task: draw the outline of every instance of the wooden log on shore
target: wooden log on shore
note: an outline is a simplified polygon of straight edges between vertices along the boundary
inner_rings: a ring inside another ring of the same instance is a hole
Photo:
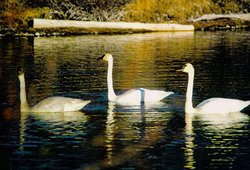
[[[132,30],[130,31],[137,30],[143,30],[146,32],[152,32],[156,31],[160,32],[171,31],[194,31],[194,26],[192,25],[172,24],[165,24],[161,23],[159,24],[145,23],[125,22],[104,22],[88,21],[84,21],[64,20],[60,20],[40,19],[34,19],[33,22],[33,28],[36,29],[44,29],[65,28],[70,28],[91,29],[106,29],[113,30],[111,29],[118,30]]]
[[[222,19],[226,18],[233,19],[238,19],[248,21],[250,21],[250,14],[207,14],[205,15],[204,15],[198,18],[192,20],[192,22],[197,22],[205,20],[209,20]]]
[[[242,29],[246,30],[250,28],[250,14],[207,14],[192,20],[195,27],[195,30],[211,31],[220,30],[235,30]]]

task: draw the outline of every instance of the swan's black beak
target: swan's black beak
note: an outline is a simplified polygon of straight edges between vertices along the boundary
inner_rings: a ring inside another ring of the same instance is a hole
[[[24,72],[23,68],[18,68],[18,75],[24,74]]]
[[[184,70],[186,66],[186,65],[187,64],[183,65],[182,69],[175,70],[178,72],[184,72]]]
[[[102,60],[104,58],[105,54],[100,57],[96,59],[98,60]]]
[[[183,72],[183,69],[177,69],[179,70],[175,70],[178,72]]]

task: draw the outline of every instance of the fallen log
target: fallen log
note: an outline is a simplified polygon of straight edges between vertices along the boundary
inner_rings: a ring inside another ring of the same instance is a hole
[[[194,19],[190,20],[193,22],[197,22],[205,20],[210,20],[223,19],[227,18],[232,19],[238,19],[248,21],[250,21],[250,14],[205,14],[207,15],[202,15],[201,17]]]
[[[64,20],[60,20],[40,19],[34,19],[32,25],[33,28],[36,29],[65,28],[69,28],[90,29],[107,29],[111,30],[113,29],[117,31],[118,30],[132,30],[130,31],[137,30],[142,30],[146,32],[152,32],[156,31],[160,32],[169,31],[194,31],[194,26],[192,25],[172,24],[158,23],[160,24],[147,23],[127,22],[104,22],[88,21],[84,21]]]

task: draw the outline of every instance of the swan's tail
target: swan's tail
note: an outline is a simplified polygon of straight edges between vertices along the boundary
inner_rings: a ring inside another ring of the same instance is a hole
[[[166,92],[166,97],[175,93],[171,91],[170,92]]]
[[[81,100],[83,101],[75,102],[74,105],[75,109],[74,107],[72,111],[76,111],[80,110],[85,107],[85,106],[91,102],[91,100]]]
[[[91,103],[91,100],[86,100],[82,102],[82,108],[86,106],[87,104]]]
[[[242,110],[243,109],[249,106],[250,105],[250,101],[245,101],[245,105],[244,103]]]
[[[144,91],[145,95],[145,102],[155,102],[160,101],[170,95],[174,93],[170,91],[167,92],[165,91],[155,90],[151,90],[140,88]]]
[[[91,100],[85,100],[77,99],[73,99],[71,98],[70,102],[65,105],[64,111],[78,111],[85,107],[85,106],[91,102]]]

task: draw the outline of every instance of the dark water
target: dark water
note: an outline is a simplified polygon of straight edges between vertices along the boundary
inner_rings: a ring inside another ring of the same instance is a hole
[[[28,38],[0,39],[0,163],[0,169],[124,169],[250,169],[249,161],[250,143],[250,126],[248,116],[250,112],[249,107],[244,110],[245,114],[196,118],[190,119],[184,112],[184,104],[187,81],[187,75],[178,73],[174,70],[180,69],[184,63],[190,62],[195,66],[194,105],[210,97],[225,97],[250,100],[250,32],[199,32],[197,33],[165,33],[101,36],[102,35],[71,37]],[[152,105],[130,106],[119,106],[107,102],[106,94],[107,90],[106,79],[107,63],[95,60],[106,52],[113,54],[114,60],[114,90],[119,91],[139,87],[175,91],[174,95],[160,103]],[[25,68],[28,102],[32,106],[46,97],[55,95],[89,99],[93,101],[79,112],[65,113],[19,113],[19,83],[17,77],[17,71],[19,67]]]

